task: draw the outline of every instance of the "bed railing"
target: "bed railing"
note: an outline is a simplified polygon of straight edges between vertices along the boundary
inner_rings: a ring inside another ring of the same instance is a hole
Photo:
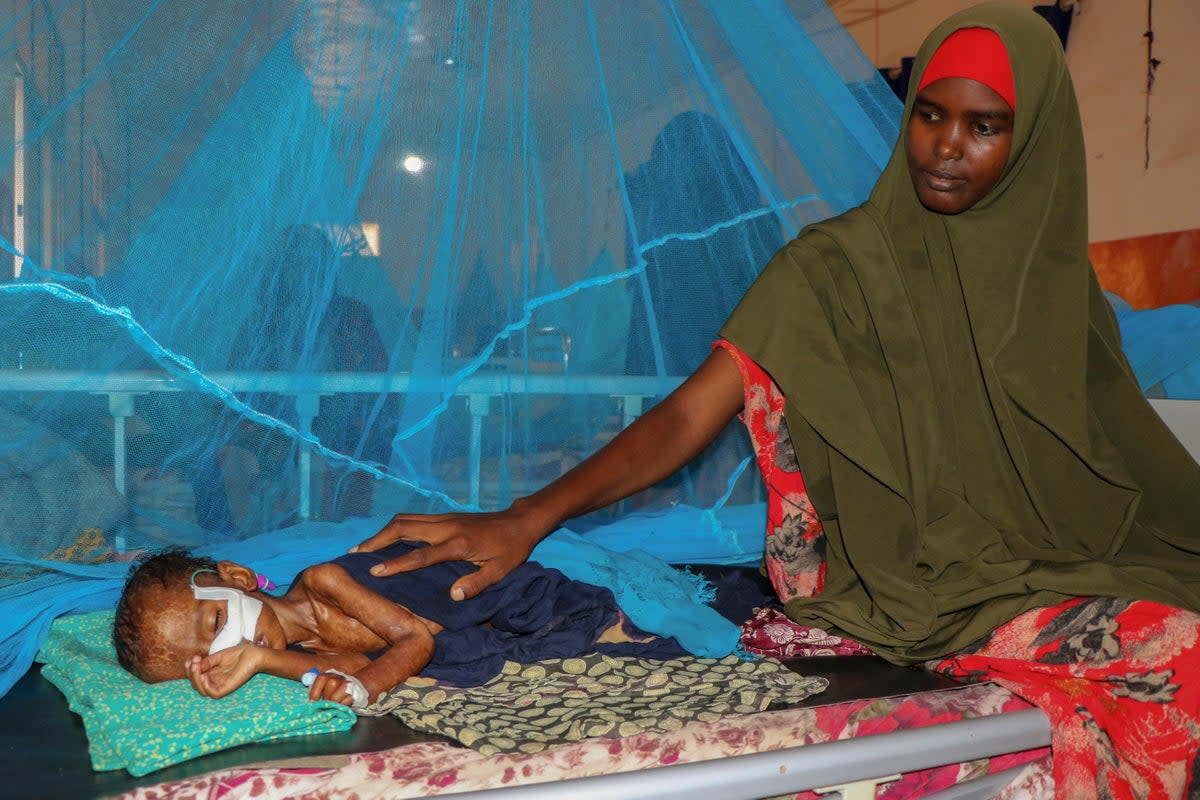
[[[1044,713],[1037,708],[905,730],[785,749],[592,777],[459,793],[455,798],[498,800],[598,800],[617,797],[632,800],[754,800],[808,790],[824,793],[838,792],[842,800],[862,800],[875,797],[876,786],[897,779],[903,773],[1027,750],[1050,744],[1050,725]],[[939,798],[990,798],[1011,780],[1019,769],[954,786]]]
[[[343,393],[404,394],[413,392],[463,398],[470,415],[468,462],[468,500],[473,506],[479,503],[481,487],[481,446],[485,418],[489,415],[494,398],[531,395],[611,397],[618,406],[624,428],[642,413],[647,400],[668,394],[682,379],[651,376],[626,376],[544,373],[480,372],[461,379],[404,374],[329,372],[310,374],[230,371],[206,373],[207,379],[231,392],[267,392],[295,398],[299,432],[308,435],[318,414],[321,396]],[[138,370],[98,373],[82,370],[0,369],[0,392],[79,392],[106,396],[113,425],[114,482],[118,491],[126,495],[127,469],[126,427],[128,419],[135,414],[135,398],[155,392],[200,392],[195,384],[163,372]],[[307,520],[311,515],[311,490],[312,456],[310,448],[299,449],[299,516]]]
[[[670,393],[683,379],[674,377],[537,373],[480,372],[461,379],[404,374],[327,372],[310,374],[230,371],[205,374],[210,380],[231,392],[267,392],[294,397],[300,433],[311,434],[322,396],[341,393],[438,394],[448,398],[463,398],[470,415],[468,462],[468,501],[477,507],[481,492],[481,447],[485,418],[491,413],[492,401],[500,397],[534,395],[611,397],[618,406],[624,428],[643,413],[647,400]],[[0,369],[0,391],[31,392],[81,392],[106,396],[113,425],[114,482],[117,490],[125,495],[127,476],[126,423],[135,412],[135,398],[149,393],[200,391],[195,384],[160,371],[126,371],[99,373],[81,370]],[[1200,461],[1200,416],[1197,401],[1151,399],[1152,406],[1162,415],[1192,454]],[[299,515],[303,520],[311,517],[312,454],[309,448],[299,449]]]

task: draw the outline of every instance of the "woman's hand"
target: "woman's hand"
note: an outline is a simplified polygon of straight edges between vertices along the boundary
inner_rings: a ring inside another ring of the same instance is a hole
[[[448,561],[466,561],[477,565],[480,569],[458,579],[451,587],[450,594],[453,600],[463,600],[476,596],[526,560],[536,544],[553,530],[555,524],[539,521],[538,515],[525,507],[529,503],[527,498],[500,512],[443,514],[439,515],[397,514],[377,533],[354,548],[352,552],[377,550],[399,540],[426,542],[430,545],[372,567],[372,575],[385,576]]]
[[[251,643],[243,643],[206,656],[193,656],[185,666],[188,678],[195,690],[206,697],[215,698],[223,697],[233,692],[261,670],[261,659],[264,649]]]

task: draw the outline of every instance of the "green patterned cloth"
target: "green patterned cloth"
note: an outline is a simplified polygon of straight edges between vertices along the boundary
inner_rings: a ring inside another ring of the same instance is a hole
[[[301,684],[260,674],[225,699],[214,700],[201,696],[183,679],[148,686],[119,666],[111,640],[112,611],[89,613],[56,619],[36,659],[44,664],[42,674],[64,693],[72,710],[81,716],[88,738],[92,767],[97,771],[124,769],[136,777],[195,757],[241,744],[349,729],[357,718],[351,709],[331,702],[309,702]]]
[[[710,722],[724,716],[753,713],[792,705],[824,690],[829,682],[825,678],[800,676],[774,661],[744,661],[733,655],[718,659],[691,657],[665,661],[611,657],[597,654],[579,658],[545,660],[527,666],[508,661],[500,675],[480,687],[458,688],[412,681],[400,685],[363,713],[376,714],[395,713],[409,728],[450,737],[486,755],[508,752],[535,753],[555,745],[593,737],[620,738],[644,732],[676,730],[691,722]]]

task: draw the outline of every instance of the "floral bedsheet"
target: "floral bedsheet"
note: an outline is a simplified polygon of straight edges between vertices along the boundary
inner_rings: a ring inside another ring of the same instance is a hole
[[[695,722],[669,733],[643,733],[621,738],[591,738],[529,754],[509,753],[488,756],[471,749],[440,743],[419,743],[390,750],[352,755],[347,764],[336,768],[312,769],[280,767],[227,769],[184,780],[140,788],[121,796],[121,800],[234,800],[241,797],[262,800],[303,797],[318,800],[361,800],[421,797],[615,773],[713,759],[903,730],[1031,708],[1026,702],[996,684],[984,683],[897,697],[863,700],[726,717],[712,722]],[[879,788],[877,797],[892,800],[918,797],[982,775],[1025,765],[1018,795],[1026,799],[1053,796],[1048,747],[1018,753],[910,773]],[[801,800],[816,800],[820,795],[806,791],[795,796]]]

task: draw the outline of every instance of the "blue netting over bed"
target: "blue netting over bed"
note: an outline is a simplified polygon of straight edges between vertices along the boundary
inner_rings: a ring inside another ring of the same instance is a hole
[[[369,535],[393,512],[496,507],[562,473],[669,390],[704,357],[719,325],[773,250],[806,224],[863,200],[897,136],[899,102],[821,0],[562,2],[555,0],[245,0],[33,1],[0,19],[0,45],[12,68],[0,83],[0,333],[0,693],[24,671],[53,615],[111,605],[132,552],[176,542],[275,566],[281,576]],[[729,435],[678,478],[578,524],[620,547],[641,547],[673,561],[752,561],[762,541],[761,495],[743,436]]]

